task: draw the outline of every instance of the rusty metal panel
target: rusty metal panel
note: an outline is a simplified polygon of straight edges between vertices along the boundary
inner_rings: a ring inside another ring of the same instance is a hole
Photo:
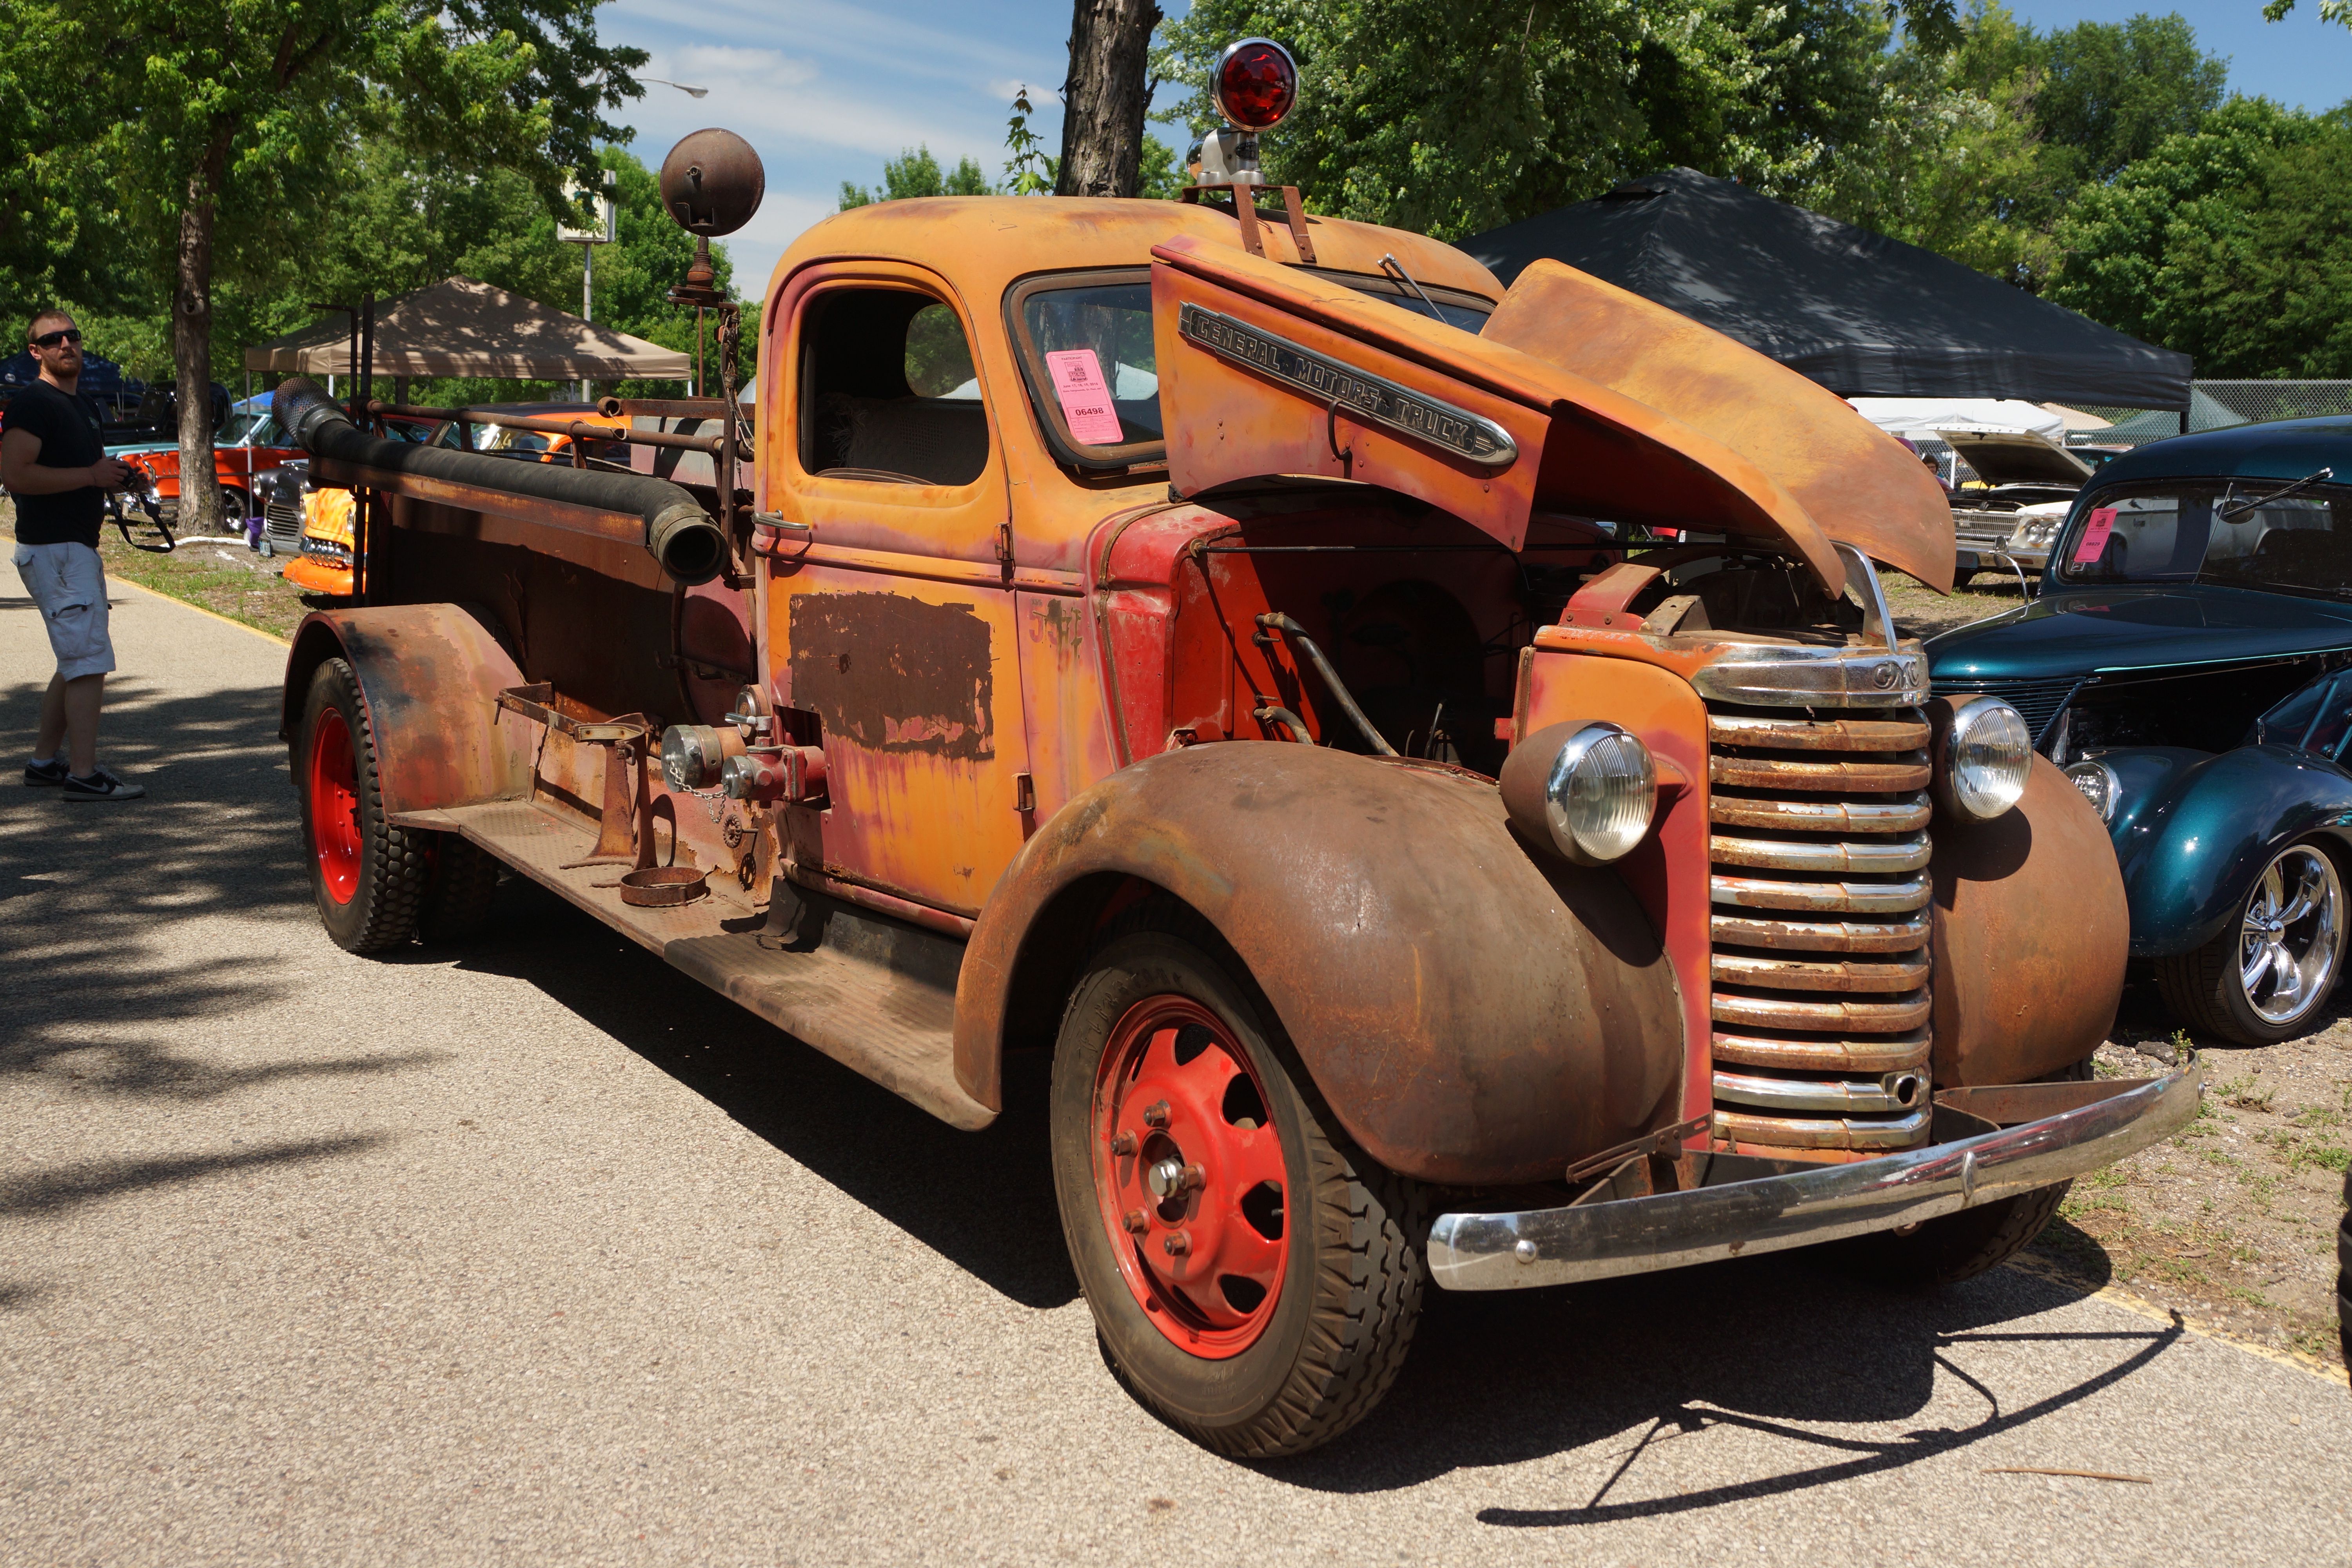
[[[1935,1082],[1940,1087],[2018,1083],[2072,1066],[2090,1056],[2112,1027],[2123,984],[2129,926],[2124,887],[2106,828],[2062,772],[2037,755],[2019,805],[1990,823],[1963,825],[1939,815],[1934,831]]]
[[[1287,743],[1199,744],[1139,761],[1082,795],[1037,831],[982,914],[958,984],[958,1079],[982,1103],[998,1104],[1000,1034],[1017,972],[1042,954],[1024,949],[1040,911],[1063,890],[1092,877],[1129,877],[1172,892],[1216,927],[1257,984],[1335,1114],[1376,1161],[1404,1174],[1456,1183],[1552,1179],[1573,1160],[1680,1119],[1683,1043],[1674,977],[1647,920],[1612,871],[1572,869],[1518,844],[1494,786],[1454,770]]]
[[[827,759],[827,805],[822,811],[794,808],[785,813],[789,858],[809,869],[964,916],[973,916],[1024,840],[1027,822],[1016,807],[1019,776],[1029,772],[1016,645],[1020,631],[1013,593],[816,564],[775,565],[768,586],[769,671],[777,702],[815,716]]]
[[[1517,550],[1524,542],[1533,507],[1630,523],[1715,527],[1784,539],[1832,592],[1845,580],[1826,533],[1779,481],[1743,454],[1622,392],[1507,346],[1290,268],[1191,238],[1174,238],[1152,248],[1157,362],[1171,478],[1184,494],[1256,475],[1307,473],[1368,480],[1443,507]],[[1411,419],[1397,414],[1417,399]]]
[[[1623,394],[1744,456],[1779,482],[1823,531],[1941,590],[1951,581],[1956,543],[1950,510],[1943,491],[1911,452],[1870,425],[1837,395],[1748,347],[1671,310],[1558,262],[1539,259],[1522,272],[1480,334]]]
[[[1674,791],[1662,790],[1655,828],[1617,868],[1659,931],[1677,975],[1682,1034],[1686,1055],[1682,1117],[1692,1118],[1708,1112],[1709,956],[1706,853],[1710,789],[1706,777],[1704,703],[1679,672],[1631,660],[1535,650],[1523,661],[1517,703],[1518,732],[1529,743],[1549,725],[1597,719],[1620,724],[1682,773],[1685,783]]]
[[[323,658],[339,654],[350,662],[359,681],[377,747],[383,806],[392,815],[518,796],[529,790],[531,764],[525,726],[497,710],[498,692],[522,683],[522,672],[488,628],[458,605],[430,604],[315,612],[298,629],[289,660],[287,695],[290,711],[298,713],[310,674]]]

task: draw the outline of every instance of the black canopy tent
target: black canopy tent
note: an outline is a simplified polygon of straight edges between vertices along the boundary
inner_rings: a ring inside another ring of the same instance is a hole
[[[2188,406],[2192,362],[2185,355],[2145,343],[1934,253],[1807,211],[1685,167],[1634,180],[1601,197],[1490,231],[1461,243],[1507,284],[1536,258],[1552,258],[1694,318],[1843,395],[2003,397],[2166,409]]]

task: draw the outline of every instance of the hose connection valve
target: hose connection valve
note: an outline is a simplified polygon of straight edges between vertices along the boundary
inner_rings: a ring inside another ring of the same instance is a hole
[[[787,745],[745,752],[726,759],[720,769],[720,788],[729,798],[751,804],[805,803],[825,795],[826,765],[821,747]]]

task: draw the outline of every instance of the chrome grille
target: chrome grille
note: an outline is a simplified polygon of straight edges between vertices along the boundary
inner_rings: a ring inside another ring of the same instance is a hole
[[[1867,717],[1825,719],[1709,703],[1712,1041],[1716,1138],[1760,1147],[1867,1152],[1918,1146],[1928,1138],[1931,990],[1928,725],[1917,709],[1873,710]]]
[[[290,551],[298,548],[302,536],[302,515],[300,506],[273,500],[266,503],[263,514],[266,532],[276,548],[281,551]]]
[[[2077,676],[2054,679],[1961,679],[1934,683],[1935,695],[1957,698],[1983,694],[1997,697],[2010,703],[2023,717],[2037,748],[2046,737],[2051,725],[2082,681]]]

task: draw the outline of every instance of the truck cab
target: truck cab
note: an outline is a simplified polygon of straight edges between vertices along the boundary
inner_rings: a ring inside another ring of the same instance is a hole
[[[1538,263],[1507,293],[1473,259],[1426,237],[1305,213],[1297,196],[1235,182],[1175,202],[958,198],[879,203],[817,224],[783,256],[761,301],[759,400],[623,404],[638,472],[581,475],[377,442],[299,384],[279,395],[321,479],[360,491],[362,602],[306,622],[290,657],[284,720],[324,924],[357,952],[459,938],[482,921],[501,864],[535,879],[772,1023],[960,1127],[985,1127],[1006,1109],[1008,1055],[1041,1056],[1062,1229],[1110,1356],[1141,1399],[1220,1452],[1266,1457],[1314,1447],[1360,1418],[1395,1375],[1426,1288],[1498,1289],[1581,1279],[1854,1236],[1904,1278],[1964,1278],[2030,1240],[2072,1177],[2153,1140],[2194,1112],[2197,1079],[2084,1082],[2120,993],[2126,935],[2120,881],[2098,820],[2000,701],[1930,702],[1921,649],[1895,632],[1879,563],[1948,583],[1953,549],[1944,496],[1916,464],[1827,392],[1696,325],[1567,268]]]

